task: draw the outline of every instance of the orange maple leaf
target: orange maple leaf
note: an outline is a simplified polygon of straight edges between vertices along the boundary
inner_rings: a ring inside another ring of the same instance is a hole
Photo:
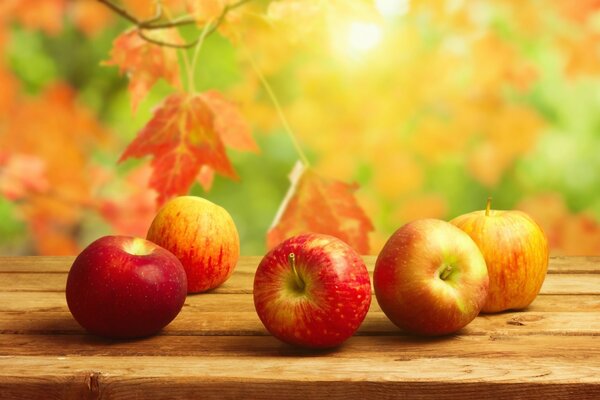
[[[106,142],[109,137],[92,112],[77,101],[76,95],[72,88],[64,84],[57,83],[49,86],[37,97],[18,96],[10,111],[4,118],[0,128],[0,148],[7,154],[0,161],[4,165],[0,180],[0,190],[4,195],[20,201],[16,203],[21,218],[27,223],[38,254],[77,254],[76,240],[85,210],[93,208],[95,201],[91,191],[90,172],[90,152]]]
[[[95,36],[108,26],[115,19],[115,15],[109,8],[95,0],[78,0],[70,4],[69,14],[75,26],[88,36]]]
[[[220,93],[213,90],[209,90],[200,95],[213,112],[215,116],[215,130],[219,132],[224,144],[228,147],[240,151],[258,152],[259,149],[251,134],[251,128],[247,121],[240,112],[237,106],[228,100]],[[202,187],[206,191],[210,190],[214,177],[214,172],[212,168],[204,164],[198,173],[197,180]]]
[[[212,172],[214,171],[232,179],[238,179],[225,151],[225,143],[241,149],[248,149],[256,146],[252,140],[239,143],[231,139],[239,136],[248,140],[245,136],[250,133],[243,130],[238,133],[227,132],[229,128],[219,121],[222,117],[232,114],[227,114],[229,103],[224,107],[215,107],[213,92],[207,94],[195,94],[175,93],[166,98],[147,125],[139,133],[135,140],[130,144],[121,157],[120,161],[133,157],[153,156],[152,164],[153,170],[149,185],[159,193],[157,200],[160,205],[170,197],[187,193],[195,179],[208,184],[212,181]],[[239,126],[240,122],[233,119],[231,126]]]
[[[2,0],[2,11],[5,12],[28,29],[40,29],[51,35],[56,35],[62,31],[63,25],[63,17],[67,8],[67,0],[47,0],[43,1],[29,0]]]
[[[42,193],[47,192],[50,186],[46,176],[46,164],[44,160],[36,156],[16,153],[18,154],[6,155],[0,154],[0,194],[10,200],[21,200],[28,197],[29,193]]]
[[[369,250],[368,233],[374,229],[370,220],[358,203],[353,193],[359,187],[355,184],[350,184],[322,177],[313,170],[304,168],[303,164],[297,163],[289,177],[292,184],[267,236],[267,246],[271,248],[291,236],[305,232],[314,232],[332,235],[344,241],[362,254],[368,254]]]
[[[120,72],[126,74],[129,78],[129,90],[131,97],[132,111],[136,111],[139,104],[160,77],[176,88],[180,88],[179,66],[176,49],[153,44],[140,37],[138,30],[133,29],[124,32],[114,40],[109,60],[103,63],[107,65],[114,65],[119,67]],[[180,43],[181,39],[176,29],[160,29],[147,34],[154,38],[171,43]]]
[[[206,0],[202,1],[192,0],[185,0],[187,12],[188,11],[200,26],[209,21],[216,19],[223,11],[227,4],[227,0]]]

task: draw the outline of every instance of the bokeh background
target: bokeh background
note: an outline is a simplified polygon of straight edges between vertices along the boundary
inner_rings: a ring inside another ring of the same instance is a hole
[[[390,234],[407,221],[420,217],[448,218],[484,207],[487,196],[493,196],[494,208],[526,210],[546,230],[554,255],[600,255],[600,0],[439,0],[315,1],[304,0],[252,1],[243,4],[219,32],[206,38],[195,73],[199,89],[218,89],[239,105],[260,148],[260,154],[228,152],[241,179],[235,182],[218,177],[209,193],[196,184],[190,192],[219,203],[230,211],[240,231],[243,255],[256,255],[265,252],[265,235],[289,187],[288,176],[298,156],[248,57],[249,52],[274,90],[294,132],[315,169],[322,175],[361,185],[355,194],[376,228],[370,236],[371,252],[376,254]],[[153,108],[174,89],[160,80],[133,114],[127,89],[127,77],[101,62],[108,59],[114,39],[132,25],[94,0],[3,0],[0,5],[0,254],[73,254],[98,236],[111,233],[143,235],[156,210],[155,193],[148,188],[148,160],[129,160],[118,165],[119,156],[152,115]],[[150,1],[130,0],[117,2],[141,17],[151,15]],[[199,27],[182,27],[182,36],[193,39]],[[233,41],[231,31],[243,39]]]

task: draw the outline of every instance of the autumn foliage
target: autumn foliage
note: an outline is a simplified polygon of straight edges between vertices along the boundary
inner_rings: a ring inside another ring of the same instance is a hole
[[[401,7],[392,12],[371,1],[278,0],[267,2],[220,0],[107,1],[9,0],[0,4],[0,50],[9,61],[0,60],[0,193],[32,238],[25,251],[40,254],[75,254],[86,239],[89,226],[100,220],[112,232],[142,236],[155,210],[169,198],[191,192],[211,197],[215,179],[233,180],[243,187],[244,155],[251,154],[266,164],[286,154],[286,167],[296,163],[287,186],[278,186],[277,191],[243,189],[255,197],[239,200],[240,216],[248,202],[266,202],[261,195],[280,196],[279,211],[269,208],[274,223],[268,228],[246,228],[248,241],[259,235],[269,248],[290,235],[312,230],[340,237],[362,253],[377,253],[389,234],[408,220],[424,217],[448,218],[480,207],[490,193],[503,208],[518,207],[530,213],[548,233],[554,254],[600,254],[600,200],[593,188],[600,180],[600,174],[587,174],[587,186],[573,184],[582,153],[600,143],[592,116],[589,125],[556,94],[575,93],[584,78],[597,85],[600,73],[600,53],[592,51],[599,39],[600,2],[590,0],[543,3],[536,1],[482,1],[469,7],[458,2],[397,2]],[[108,39],[111,47],[93,63],[125,81],[129,104],[126,112],[138,129],[133,135],[117,132],[115,121],[105,116],[115,99],[88,104],[88,93],[77,87],[77,79],[51,78],[34,90],[26,72],[15,70],[13,38],[31,31],[48,47],[75,32],[89,45]],[[227,84],[220,83],[228,70],[235,70]],[[288,170],[281,167],[279,181],[283,183]],[[269,175],[259,169],[249,176]],[[575,132],[574,139],[563,139],[568,132]],[[106,32],[116,32],[107,39],[100,38]],[[239,197],[233,188],[226,197]],[[563,179],[555,177],[564,170],[568,176]]]

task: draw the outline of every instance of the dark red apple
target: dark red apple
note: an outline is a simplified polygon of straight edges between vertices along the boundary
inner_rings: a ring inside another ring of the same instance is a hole
[[[289,238],[271,250],[261,261],[256,271],[254,283],[254,304],[259,317],[268,331],[279,339],[290,344],[311,348],[325,348],[337,346],[354,334],[366,316],[371,300],[371,287],[369,275],[362,259],[349,245],[334,237],[321,234],[308,233]]]
[[[114,338],[128,338],[148,336],[157,332],[171,322],[177,315],[183,306],[187,292],[187,281],[185,271],[179,260],[172,253],[145,239],[122,236],[105,236],[93,242],[78,255],[69,271],[66,288],[66,299],[70,311],[79,324],[92,334]]]

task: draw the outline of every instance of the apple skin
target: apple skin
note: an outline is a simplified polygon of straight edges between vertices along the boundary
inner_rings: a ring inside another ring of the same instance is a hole
[[[214,288],[225,282],[232,274],[238,261],[240,253],[240,246],[239,235],[234,222],[229,213],[223,208],[203,198],[192,196],[181,196],[170,200],[160,209],[152,222],[147,234],[147,239],[170,251],[178,257],[186,271],[188,283],[188,293],[203,292]]]
[[[285,240],[264,256],[257,269],[254,281],[254,302],[257,313],[266,328],[273,336],[289,344],[313,349],[336,347],[354,334],[366,316],[371,302],[371,287],[369,275],[362,258],[348,245],[335,237],[313,233],[305,233]],[[289,258],[292,252],[295,256],[296,270],[305,287],[298,287]]]
[[[548,241],[543,231],[527,214],[520,211],[489,210],[483,211],[477,211],[459,216],[450,222],[467,233],[478,245],[486,261],[490,281],[488,297],[482,311],[488,313],[522,309],[528,306],[538,294],[544,281],[548,267],[549,255]]]
[[[478,314],[485,301],[488,288],[488,274],[483,256],[472,239],[462,231],[447,222],[434,219],[422,219],[408,223],[391,235],[377,258],[374,273],[374,287],[377,300],[384,313],[397,326],[411,333],[429,336],[445,335],[458,331],[472,321]],[[441,278],[447,266],[450,266],[449,277]]]
[[[147,336],[154,334],[171,322],[179,313],[185,301],[187,290],[187,279],[182,265],[172,253],[142,238],[135,238],[123,236],[105,236],[94,241],[79,254],[73,263],[68,275],[66,287],[66,298],[69,309],[78,323],[92,334],[113,338],[131,338]]]

